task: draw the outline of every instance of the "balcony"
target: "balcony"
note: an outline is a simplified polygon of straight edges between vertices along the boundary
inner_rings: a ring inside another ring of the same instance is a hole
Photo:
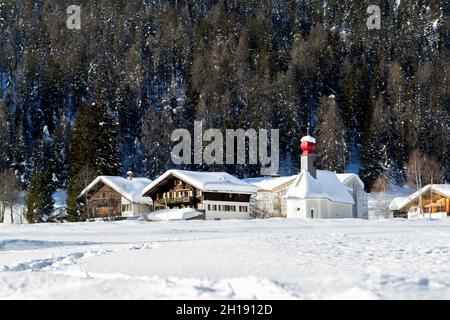
[[[191,197],[188,196],[184,197],[180,197],[172,198],[160,199],[156,201],[155,200],[155,205],[163,205],[161,206],[170,205],[176,205],[187,204],[191,204],[195,202],[195,197]]]

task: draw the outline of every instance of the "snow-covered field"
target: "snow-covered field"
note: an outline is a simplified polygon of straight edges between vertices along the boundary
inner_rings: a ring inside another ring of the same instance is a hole
[[[152,222],[130,221],[111,223],[52,224],[40,225],[0,225],[0,299],[31,298],[56,299],[102,299],[106,298],[129,299],[242,299],[345,299],[349,298],[364,299],[450,299],[450,220],[419,221],[393,220],[372,221],[360,220],[299,221],[283,219],[245,221],[200,221]]]

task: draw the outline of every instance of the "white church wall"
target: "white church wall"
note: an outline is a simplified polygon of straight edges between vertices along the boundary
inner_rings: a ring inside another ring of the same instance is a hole
[[[353,216],[353,208],[352,204],[339,203],[335,202],[330,202],[330,214],[329,218],[334,219],[348,218],[352,218]]]
[[[288,199],[286,202],[287,214],[287,218],[294,218],[306,219],[306,214],[307,210],[306,201],[301,199]]]

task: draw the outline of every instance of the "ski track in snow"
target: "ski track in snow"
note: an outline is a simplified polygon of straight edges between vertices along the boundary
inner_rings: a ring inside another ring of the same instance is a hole
[[[357,220],[309,221],[290,221],[283,218],[260,221],[182,222],[162,223],[143,223],[139,222],[20,226],[0,226],[0,299],[22,298],[67,299],[100,299],[105,298],[128,299],[328,299],[450,299],[450,271],[447,266],[450,261],[450,220],[434,221],[361,221]]]

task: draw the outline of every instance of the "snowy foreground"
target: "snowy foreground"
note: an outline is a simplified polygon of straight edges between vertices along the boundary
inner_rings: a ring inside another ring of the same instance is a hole
[[[32,298],[55,299],[104,299],[108,298],[127,299],[407,299],[450,299],[450,220],[420,221],[369,221],[363,220],[295,221],[284,219],[241,221],[138,222],[61,224],[35,225],[0,225],[0,299]]]

